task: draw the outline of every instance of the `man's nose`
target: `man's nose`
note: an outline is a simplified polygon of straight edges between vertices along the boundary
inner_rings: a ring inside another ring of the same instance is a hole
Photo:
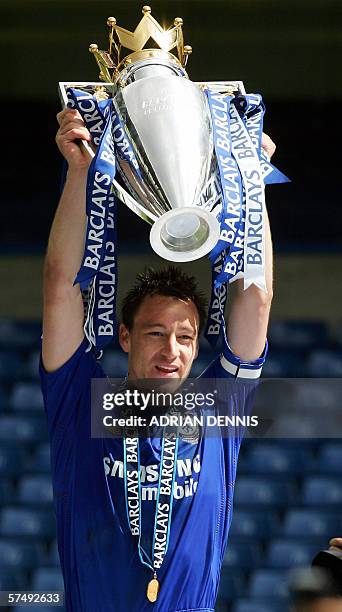
[[[175,335],[171,335],[169,336],[165,336],[163,345],[162,350],[162,354],[167,358],[171,360],[179,356],[179,345],[177,339]]]

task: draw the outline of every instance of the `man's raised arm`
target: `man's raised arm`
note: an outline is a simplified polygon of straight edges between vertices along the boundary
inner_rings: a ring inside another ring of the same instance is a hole
[[[77,143],[78,139],[90,140],[90,135],[77,111],[66,109],[56,115],[60,126],[56,138],[57,145],[68,163],[68,172],[63,192],[52,225],[44,267],[44,279],[43,336],[42,355],[44,367],[48,371],[55,370],[65,363],[78,347],[84,336],[83,329],[84,315],[82,298],[79,285],[72,286],[82,261],[86,226],[86,183],[90,157]]]
[[[266,210],[265,227],[265,274],[267,294],[254,285],[252,285],[246,290],[243,289],[243,279],[233,282],[233,298],[228,321],[228,341],[233,353],[245,361],[255,360],[261,356],[265,346],[268,323],[273,293],[273,265],[272,244],[270,228],[267,212]],[[262,146],[271,158],[275,150],[275,145],[267,135],[263,134]]]

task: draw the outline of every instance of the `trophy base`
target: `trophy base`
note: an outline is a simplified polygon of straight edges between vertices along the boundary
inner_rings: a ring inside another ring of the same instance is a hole
[[[220,230],[219,223],[214,215],[208,211],[194,206],[195,207],[184,207],[171,210],[162,215],[153,225],[150,232],[150,242],[153,249],[159,256],[169,261],[180,262],[189,262],[200,258],[208,254],[216,244],[219,238]]]

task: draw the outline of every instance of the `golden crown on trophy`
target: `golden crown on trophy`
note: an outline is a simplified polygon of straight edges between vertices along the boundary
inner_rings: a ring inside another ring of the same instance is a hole
[[[114,17],[109,17],[106,22],[109,27],[109,51],[100,50],[96,44],[91,44],[89,50],[94,55],[100,70],[99,79],[106,82],[114,81],[122,69],[137,61],[156,57],[171,60],[184,68],[192,51],[191,45],[184,45],[182,28],[183,22],[182,18],[177,17],[170,28],[164,29],[151,14],[151,7],[145,5],[142,10],[143,16],[134,32],[130,31],[118,26]],[[158,48],[144,48],[151,38]],[[124,57],[122,55],[122,47],[132,52]],[[177,54],[170,53],[171,49],[176,49]]]

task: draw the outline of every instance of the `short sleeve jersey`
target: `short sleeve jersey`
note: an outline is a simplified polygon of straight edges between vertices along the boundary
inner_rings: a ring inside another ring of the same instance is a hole
[[[201,612],[213,612],[217,595],[221,566],[232,516],[234,482],[242,434],[232,437],[199,435],[196,441],[179,440],[169,545],[164,561],[158,573],[160,591],[156,603],[150,603],[146,596],[147,585],[152,576],[150,570],[140,562],[136,537],[131,535],[126,514],[124,486],[123,441],[119,438],[91,438],[91,379],[106,376],[91,352],[86,352],[87,344],[85,339],[71,358],[57,371],[48,374],[40,364],[40,374],[49,430],[55,512],[57,519],[58,546],[65,586],[65,599],[67,612]],[[266,350],[260,358],[252,362],[243,362],[234,355],[227,344],[222,355],[213,361],[202,375],[208,378],[233,378],[247,381],[226,398],[228,414],[240,414],[246,412],[264,361]],[[140,439],[142,519],[142,535],[147,546],[150,541],[155,512],[162,440],[158,438]]]

